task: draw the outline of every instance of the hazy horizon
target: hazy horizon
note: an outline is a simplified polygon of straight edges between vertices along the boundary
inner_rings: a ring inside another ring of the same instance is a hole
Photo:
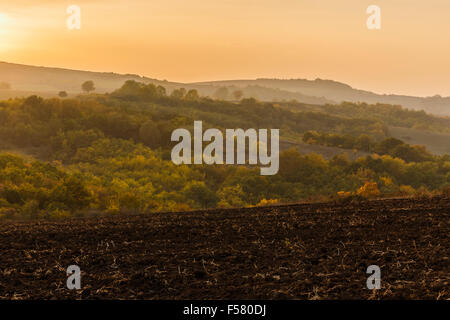
[[[382,1],[349,0],[344,3],[326,0],[320,2],[287,0],[281,5],[275,0],[219,1],[180,0],[130,1],[81,0],[65,1],[46,0],[36,4],[28,0],[19,0],[12,3],[0,4],[0,60],[12,63],[89,71],[139,75],[162,80],[186,83],[208,81],[268,78],[287,79],[328,79],[348,84],[354,88],[382,94],[396,94],[416,96],[450,96],[450,41],[446,41],[442,31],[450,28],[450,20],[445,17],[450,10],[450,1],[433,0],[426,3],[416,0],[400,0],[390,4]],[[66,7],[71,4],[80,5],[82,12],[82,30],[67,30],[66,25]],[[372,4],[380,5],[382,12],[382,30],[368,30],[366,8]]]

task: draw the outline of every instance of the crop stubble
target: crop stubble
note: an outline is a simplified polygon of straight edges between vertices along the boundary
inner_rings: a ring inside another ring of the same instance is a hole
[[[203,211],[184,213],[166,213],[33,222],[0,222],[0,299],[295,299],[450,299],[449,282],[449,234],[450,198],[436,197],[431,199],[401,199],[379,200],[353,204],[305,204],[259,208]],[[77,264],[82,270],[82,289],[74,292],[66,288],[66,267]],[[374,264],[381,267],[382,289],[374,291],[366,289],[367,267]]]

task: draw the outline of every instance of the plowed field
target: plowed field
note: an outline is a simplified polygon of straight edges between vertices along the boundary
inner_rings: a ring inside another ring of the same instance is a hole
[[[355,204],[306,204],[261,208],[203,211],[184,213],[163,213],[135,216],[123,216],[32,222],[0,221],[0,298],[5,299],[295,299],[450,299],[450,239],[450,198],[437,197],[432,199],[397,199],[372,201]],[[81,268],[81,290],[68,290],[66,286],[66,268],[75,264]],[[368,265],[378,265],[381,269],[381,290],[369,290],[366,286]]]

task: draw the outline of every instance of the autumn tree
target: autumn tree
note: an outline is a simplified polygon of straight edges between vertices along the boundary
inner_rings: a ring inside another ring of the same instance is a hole
[[[359,190],[358,188],[357,194],[365,198],[375,198],[379,196],[380,194],[380,190],[379,192],[378,186],[376,182],[371,182],[367,181]]]

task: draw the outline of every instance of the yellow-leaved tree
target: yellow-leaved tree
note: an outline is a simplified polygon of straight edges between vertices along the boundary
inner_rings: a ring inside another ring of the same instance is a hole
[[[380,190],[379,192],[378,186],[376,182],[371,182],[367,181],[362,187],[358,189],[357,193],[358,195],[368,199],[378,197],[380,194]]]

